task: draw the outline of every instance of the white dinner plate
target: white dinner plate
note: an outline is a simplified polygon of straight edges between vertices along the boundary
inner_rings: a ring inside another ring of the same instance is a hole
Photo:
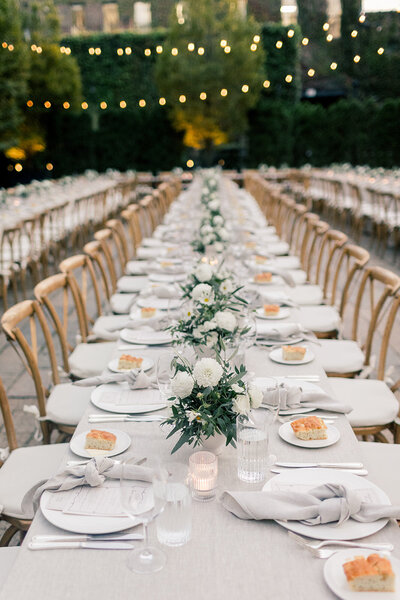
[[[120,331],[120,339],[128,343],[135,344],[144,344],[149,346],[154,345],[161,345],[170,344],[173,338],[170,332],[158,331],[151,330],[147,331],[139,330],[141,329],[136,330],[125,328]]]
[[[121,293],[132,293],[139,292],[145,288],[148,284],[148,276],[137,276],[127,275],[129,276],[124,276],[119,279],[117,283],[117,291]]]
[[[76,436],[74,436],[70,442],[70,450],[79,456],[86,458],[91,458],[99,456],[105,456],[109,457],[114,456],[123,452],[131,445],[131,437],[125,432],[121,430],[108,429],[103,429],[100,424],[100,429],[116,435],[116,443],[114,449],[109,451],[96,449],[90,450],[85,449],[86,436],[89,430],[82,433]],[[92,429],[96,429],[95,425]]]
[[[60,528],[73,533],[86,534],[103,534],[112,533],[128,529],[142,522],[141,518],[121,517],[111,517],[95,516],[66,514],[61,511],[48,509],[47,506],[53,492],[45,491],[42,495],[40,501],[40,507],[45,518],[52,524]]]
[[[146,275],[148,267],[148,263],[149,262],[145,261],[132,260],[127,263],[126,267],[126,271],[128,275],[135,276]]]
[[[169,262],[175,265],[182,265],[183,263],[182,259],[170,257],[166,258],[162,257],[156,257],[156,261],[162,265],[162,263]]]
[[[259,345],[263,345],[267,347],[271,347],[279,345],[291,345],[296,344],[303,341],[304,337],[304,336],[300,335],[298,336],[292,337],[280,340],[272,339],[261,338],[257,338],[257,342]]]
[[[125,369],[119,369],[118,366],[119,358],[117,357],[113,359],[108,363],[108,369],[113,372],[118,373],[125,373],[129,371]],[[148,357],[144,357],[142,363],[141,368],[143,371],[147,371],[154,367],[154,361],[153,359]],[[129,354],[129,351],[126,351],[125,354]],[[135,350],[135,355],[136,357],[137,353]]]
[[[324,390],[319,386],[313,383],[305,381],[285,378],[280,376],[273,379],[266,377],[257,377],[253,379],[253,383],[261,389],[265,389],[275,384],[275,380],[277,380],[279,384],[283,383],[290,387],[301,387],[303,391],[313,392],[323,392]],[[314,411],[317,409],[310,407],[305,407],[301,408],[295,408],[284,410],[280,410],[279,414],[283,416],[288,416],[294,414],[303,414]]]
[[[269,357],[272,361],[283,364],[290,365],[299,365],[306,364],[314,360],[315,356],[313,352],[307,347],[306,354],[302,360],[295,360],[289,361],[283,359],[282,348],[278,348],[270,352]]]
[[[91,392],[91,401],[93,405],[107,412],[118,413],[123,414],[127,413],[132,414],[139,414],[153,412],[164,408],[168,405],[160,399],[160,403],[150,402],[146,403],[145,400],[148,395],[150,398],[155,390],[131,390],[131,394],[133,399],[138,395],[140,399],[139,400],[132,400],[132,402],[127,404],[114,404],[111,402],[104,400],[104,393],[120,395],[120,393],[129,391],[128,383],[124,382],[122,383],[104,384],[97,387]]]
[[[353,490],[360,491],[366,501],[382,504],[392,504],[383,490],[367,479],[347,472],[330,469],[299,468],[284,472],[270,479],[263,487],[263,491],[277,490],[280,486],[286,490],[306,492],[313,488],[326,483],[336,483],[345,485]],[[350,518],[339,527],[335,524],[308,525],[297,521],[276,521],[282,526],[301,535],[317,539],[348,540],[359,539],[374,534],[387,524],[388,519],[381,519],[377,521],[366,523],[359,522]]]
[[[149,275],[149,279],[151,282],[170,283],[179,282],[184,281],[187,277],[187,273],[177,273],[173,274],[165,273],[152,273]]]
[[[273,274],[270,281],[262,281],[264,282],[257,281],[253,278],[249,280],[249,283],[259,286],[263,286],[278,285],[282,284],[282,279],[281,277]]]
[[[279,312],[278,314],[273,316],[269,316],[265,315],[263,307],[261,307],[256,309],[256,314],[258,319],[259,318],[269,320],[277,320],[284,319],[290,316],[290,309],[287,307],[281,307]]]
[[[159,298],[155,296],[150,296],[148,297],[139,297],[136,303],[138,307],[143,308],[141,307],[151,306],[160,310],[164,310],[165,311],[169,309],[173,309],[179,307],[182,301],[178,299]]]
[[[302,447],[310,449],[314,449],[326,447],[332,445],[337,442],[340,438],[340,433],[338,429],[332,425],[327,425],[327,438],[319,440],[302,440],[296,437],[292,429],[290,421],[281,425],[279,429],[279,434],[282,439],[287,442],[293,445]]]
[[[368,556],[376,552],[372,550],[354,548],[337,552],[333,555],[325,562],[323,572],[325,581],[334,594],[335,594],[342,600],[400,600],[400,560],[383,552],[377,552],[382,556],[390,558],[392,567],[396,580],[396,592],[355,592],[351,590],[344,573],[343,566],[344,563],[352,560],[357,556]]]

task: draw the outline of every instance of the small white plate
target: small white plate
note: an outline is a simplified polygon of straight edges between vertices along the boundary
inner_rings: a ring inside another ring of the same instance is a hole
[[[113,372],[118,373],[125,373],[129,371],[125,369],[119,369],[118,366],[119,358],[117,357],[113,359],[108,363],[108,369]],[[143,371],[147,371],[154,367],[154,360],[148,357],[144,357],[142,363],[141,368]],[[128,351],[121,353],[124,354],[129,354],[129,351]],[[134,355],[136,356],[136,351]]]
[[[159,298],[155,296],[150,296],[148,297],[139,297],[136,303],[138,307],[143,308],[141,307],[151,306],[160,310],[164,310],[165,311],[169,309],[174,309],[180,307],[182,300],[178,299]]]
[[[325,562],[323,573],[325,581],[334,594],[343,600],[400,600],[400,560],[385,553],[377,552],[382,556],[390,558],[393,570],[396,580],[396,592],[353,592],[350,588],[344,573],[343,566],[344,563],[352,560],[357,556],[368,556],[376,551],[354,548],[352,549],[338,551]]]
[[[314,360],[315,356],[313,352],[307,347],[306,354],[302,360],[297,360],[288,361],[283,359],[282,348],[275,349],[269,354],[269,358],[273,361],[279,363],[289,365],[299,365],[306,364]]]
[[[40,501],[40,507],[45,518],[52,524],[62,529],[73,533],[86,534],[103,534],[112,533],[128,529],[142,522],[141,518],[121,517],[109,517],[66,514],[61,511],[48,509],[47,506],[53,492],[45,491],[42,495]]]
[[[183,263],[182,259],[169,257],[167,258],[162,258],[156,257],[156,261],[161,264],[165,262],[169,262],[175,265],[182,265]]]
[[[125,432],[121,430],[108,429],[104,429],[104,431],[108,431],[116,436],[116,443],[114,449],[109,451],[99,450],[94,449],[90,450],[85,449],[86,436],[89,430],[82,433],[76,436],[74,436],[70,442],[70,449],[77,455],[86,458],[91,458],[99,456],[104,456],[109,457],[114,456],[123,452],[131,445],[131,437]],[[102,431],[101,425],[100,423],[99,427]],[[92,429],[96,429],[95,425]]]
[[[123,414],[127,413],[132,414],[137,414],[148,413],[165,408],[168,405],[160,399],[159,403],[144,402],[144,398],[145,398],[156,390],[129,390],[129,385],[125,382],[121,383],[105,384],[96,387],[91,394],[91,401],[93,405],[107,412]],[[117,404],[105,401],[104,398],[105,393],[114,394],[115,392],[116,398],[121,392],[125,392],[129,391],[132,398],[131,404]],[[139,396],[139,400],[134,399],[137,394]],[[143,405],[139,403],[143,401]]]
[[[134,330],[126,328],[120,331],[120,339],[128,343],[135,344],[144,344],[149,346],[154,345],[161,345],[170,344],[173,339],[170,332],[158,331],[148,330],[150,331]]]
[[[187,274],[185,273],[167,274],[169,273],[152,273],[149,275],[149,279],[151,282],[170,283],[178,282],[183,281],[187,278]]]
[[[257,338],[257,342],[259,345],[263,345],[267,347],[271,347],[279,345],[291,345],[296,344],[303,341],[303,336],[299,336],[287,338],[282,340],[277,340],[262,338]]]
[[[309,441],[302,440],[296,437],[292,429],[290,421],[281,425],[278,432],[281,438],[285,441],[293,445],[311,449],[321,448],[329,446],[335,444],[340,438],[340,433],[338,429],[332,425],[327,425],[327,439],[315,440],[307,440]]]
[[[278,276],[274,275],[273,274],[270,281],[257,281],[253,278],[249,280],[249,283],[254,284],[252,285],[262,286],[277,285],[282,284],[282,278]]]
[[[290,316],[290,309],[287,307],[281,307],[279,312],[278,314],[273,316],[269,316],[265,315],[263,307],[259,308],[257,308],[256,311],[257,318],[269,320],[277,320],[284,319]]]
[[[390,500],[384,491],[367,479],[347,472],[333,469],[307,468],[289,469],[270,479],[263,487],[263,491],[269,491],[281,489],[304,492],[327,483],[339,483],[361,494],[371,502],[381,504],[391,504]],[[360,522],[350,518],[339,527],[334,523],[330,524],[310,525],[295,521],[276,521],[283,527],[301,535],[322,540],[326,539],[335,540],[354,540],[369,536],[382,529],[387,523],[389,519],[381,519],[377,521],[366,523]]]
[[[285,384],[289,387],[300,387],[304,391],[323,392],[323,389],[319,386],[310,382],[286,378],[281,376],[275,378],[261,377],[256,377],[253,381],[255,385],[261,389],[265,389],[274,385],[276,380],[280,384]],[[305,408],[288,409],[279,411],[279,414],[283,416],[288,416],[294,414],[301,414],[315,411],[315,408],[309,407],[303,407]]]

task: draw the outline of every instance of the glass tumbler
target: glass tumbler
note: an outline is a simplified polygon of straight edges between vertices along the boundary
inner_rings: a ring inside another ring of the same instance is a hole
[[[164,507],[163,511],[159,516],[156,523],[158,541],[163,544],[169,546],[180,546],[186,544],[191,538],[192,519],[191,502],[191,496],[188,484],[188,467],[182,463],[170,462],[163,465],[169,474],[167,478],[153,479],[153,491],[154,497],[160,501]]]

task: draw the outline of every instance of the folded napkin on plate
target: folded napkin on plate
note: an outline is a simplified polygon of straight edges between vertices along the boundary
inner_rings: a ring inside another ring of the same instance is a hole
[[[301,387],[295,386],[289,386],[283,383],[279,386],[278,391],[276,388],[263,390],[263,404],[276,406],[277,397],[279,392],[279,400],[280,410],[294,410],[302,408],[310,408],[343,413],[348,413],[353,410],[351,406],[342,403],[334,398],[331,397],[322,390],[313,390],[303,391]]]
[[[262,290],[260,293],[260,301],[258,305],[259,306],[265,303],[272,304],[277,304],[283,306],[294,307],[299,306],[289,298],[284,292],[276,291],[277,292],[271,291],[266,291]]]
[[[153,377],[149,377],[144,371],[134,369],[125,373],[115,373],[91,377],[79,380],[73,382],[73,385],[87,387],[111,383],[127,382],[130,389],[134,390],[150,388],[156,388],[157,384]]]
[[[181,294],[181,290],[173,285],[160,285],[158,286],[151,286],[149,289],[142,291],[140,295],[143,297],[155,296],[158,298],[170,299],[180,298]]]
[[[347,521],[350,517],[360,522],[372,522],[382,518],[400,518],[400,506],[377,504],[363,501],[359,492],[352,490],[341,484],[326,483],[313,489],[306,493],[292,491],[224,492],[221,499],[223,506],[238,517],[242,519],[299,521],[308,525],[315,525],[336,522],[338,526]]]
[[[295,334],[302,334],[304,331],[300,323],[282,323],[278,325],[273,326],[267,323],[259,323],[257,320],[256,330],[257,332],[256,337],[259,339],[266,339],[276,341],[286,340],[286,339]]]
[[[92,487],[101,486],[104,482],[106,478],[117,479],[121,478],[122,465],[107,457],[97,457],[92,459],[86,464],[67,468],[50,479],[39,482],[24,496],[22,503],[22,509],[23,513],[31,513],[32,503],[35,511],[36,511],[42,493],[47,490],[55,492],[70,490],[79,486],[88,485]],[[124,476],[128,479],[144,481],[151,481],[153,473],[152,469],[142,466],[136,465],[132,465],[124,468]]]
[[[108,327],[107,330],[111,332],[119,331],[123,329],[140,329],[144,327],[154,331],[162,331],[166,329],[169,325],[169,320],[165,317],[154,317],[156,318],[146,319],[145,324],[143,319],[132,319],[128,321],[122,325],[112,327]]]

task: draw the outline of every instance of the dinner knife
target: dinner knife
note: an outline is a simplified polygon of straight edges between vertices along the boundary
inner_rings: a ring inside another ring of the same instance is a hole
[[[299,462],[275,462],[274,466],[280,467],[291,468],[324,468],[347,469],[363,469],[364,467],[363,463],[357,462],[340,462],[336,463],[332,462],[322,462],[318,463],[306,462],[303,463]]]
[[[335,470],[337,471],[350,473],[361,476],[365,476],[368,475],[368,471],[365,469],[348,469],[336,468]],[[280,468],[271,468],[270,471],[275,474],[288,473],[290,472],[290,469]]]
[[[67,541],[63,542],[43,542],[37,543],[29,541],[28,548],[32,550],[59,549],[86,549],[109,550],[130,550],[134,548],[134,545],[124,542],[118,542],[114,541],[106,542],[98,541],[78,542]]]
[[[140,540],[144,539],[144,535],[138,532],[136,533],[132,533],[118,534],[120,533],[110,534],[84,535],[77,534],[71,535],[36,535],[31,538],[31,542],[35,543],[58,542],[110,542],[121,541],[123,542],[135,540]]]
[[[163,421],[168,416],[162,415],[156,416],[141,417],[129,416],[117,416],[113,417],[99,416],[89,416],[88,421],[89,423],[126,422],[142,422]]]

